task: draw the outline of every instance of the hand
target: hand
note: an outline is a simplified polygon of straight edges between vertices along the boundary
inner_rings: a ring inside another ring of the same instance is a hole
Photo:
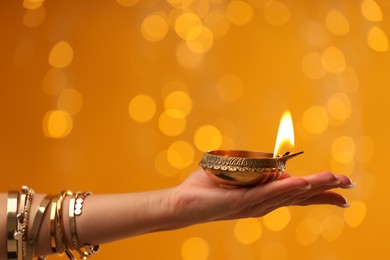
[[[303,177],[293,177],[286,173],[283,174],[279,180],[258,186],[232,189],[225,189],[220,187],[210,179],[201,168],[191,174],[184,182],[173,190],[174,206],[175,213],[179,225],[184,226],[198,223],[221,220],[252,217],[260,217],[280,207],[295,205],[329,204],[341,207],[348,207],[348,203],[342,195],[328,190],[335,188],[352,188],[354,185],[350,179],[343,175],[336,175],[329,172],[323,172]]]

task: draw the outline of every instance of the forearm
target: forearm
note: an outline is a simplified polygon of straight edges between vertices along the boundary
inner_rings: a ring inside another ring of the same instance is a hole
[[[90,195],[84,200],[82,214],[76,218],[77,233],[81,246],[85,243],[98,244],[156,231],[172,229],[176,228],[174,218],[174,214],[171,203],[171,189],[154,191],[139,193],[96,195]],[[42,223],[36,245],[35,255],[48,255],[53,253],[50,244],[50,213],[51,209],[49,204],[42,219]],[[0,194],[0,234],[5,234],[6,234],[6,218],[7,194]],[[69,204],[70,196],[67,196],[63,202],[63,210],[64,230],[67,241],[71,241],[69,218]],[[45,195],[41,194],[35,194],[32,204],[28,228],[28,236],[31,230],[35,214],[40,203]],[[5,235],[0,238],[0,259],[6,259],[6,242]],[[58,236],[56,240],[60,240]]]

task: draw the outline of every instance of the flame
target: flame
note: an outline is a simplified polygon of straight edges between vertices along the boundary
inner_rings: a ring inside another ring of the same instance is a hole
[[[286,111],[283,115],[280,122],[274,151],[274,157],[279,156],[277,155],[282,155],[294,147],[294,132],[292,119],[290,111]]]

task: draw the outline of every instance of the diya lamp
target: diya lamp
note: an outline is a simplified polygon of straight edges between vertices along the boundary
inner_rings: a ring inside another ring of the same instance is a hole
[[[199,164],[205,171],[210,178],[221,186],[227,188],[243,187],[248,186],[253,186],[270,182],[278,179],[285,170],[287,161],[296,156],[303,153],[303,151],[291,153],[285,149],[294,147],[294,133],[291,115],[288,110],[282,117],[280,123],[275,146],[274,153],[256,151],[236,150],[214,150],[204,153],[202,158]]]

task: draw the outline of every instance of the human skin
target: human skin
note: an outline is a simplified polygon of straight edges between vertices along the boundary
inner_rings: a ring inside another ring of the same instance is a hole
[[[261,217],[278,208],[286,206],[305,206],[319,204],[327,204],[345,208],[349,206],[346,199],[342,195],[330,190],[336,188],[350,189],[355,185],[347,176],[334,174],[329,172],[322,172],[302,177],[293,177],[285,172],[279,180],[257,186],[232,189],[225,189],[220,187],[207,176],[201,168],[191,174],[185,181],[175,187],[159,190],[135,193],[111,194],[96,194],[88,196],[85,200],[82,214],[77,217],[77,230],[80,243],[100,244],[143,234],[160,231],[177,229],[196,224],[224,220],[254,217]],[[49,224],[50,220],[49,208],[44,215],[36,246],[35,255],[51,255]],[[7,193],[0,193],[0,235],[0,252],[0,259],[6,259],[6,221]],[[64,228],[66,239],[70,241],[69,223],[68,219],[69,196],[64,199],[63,208]],[[35,212],[45,195],[41,194],[35,194],[30,211]],[[31,228],[34,217],[29,218],[29,231]]]

